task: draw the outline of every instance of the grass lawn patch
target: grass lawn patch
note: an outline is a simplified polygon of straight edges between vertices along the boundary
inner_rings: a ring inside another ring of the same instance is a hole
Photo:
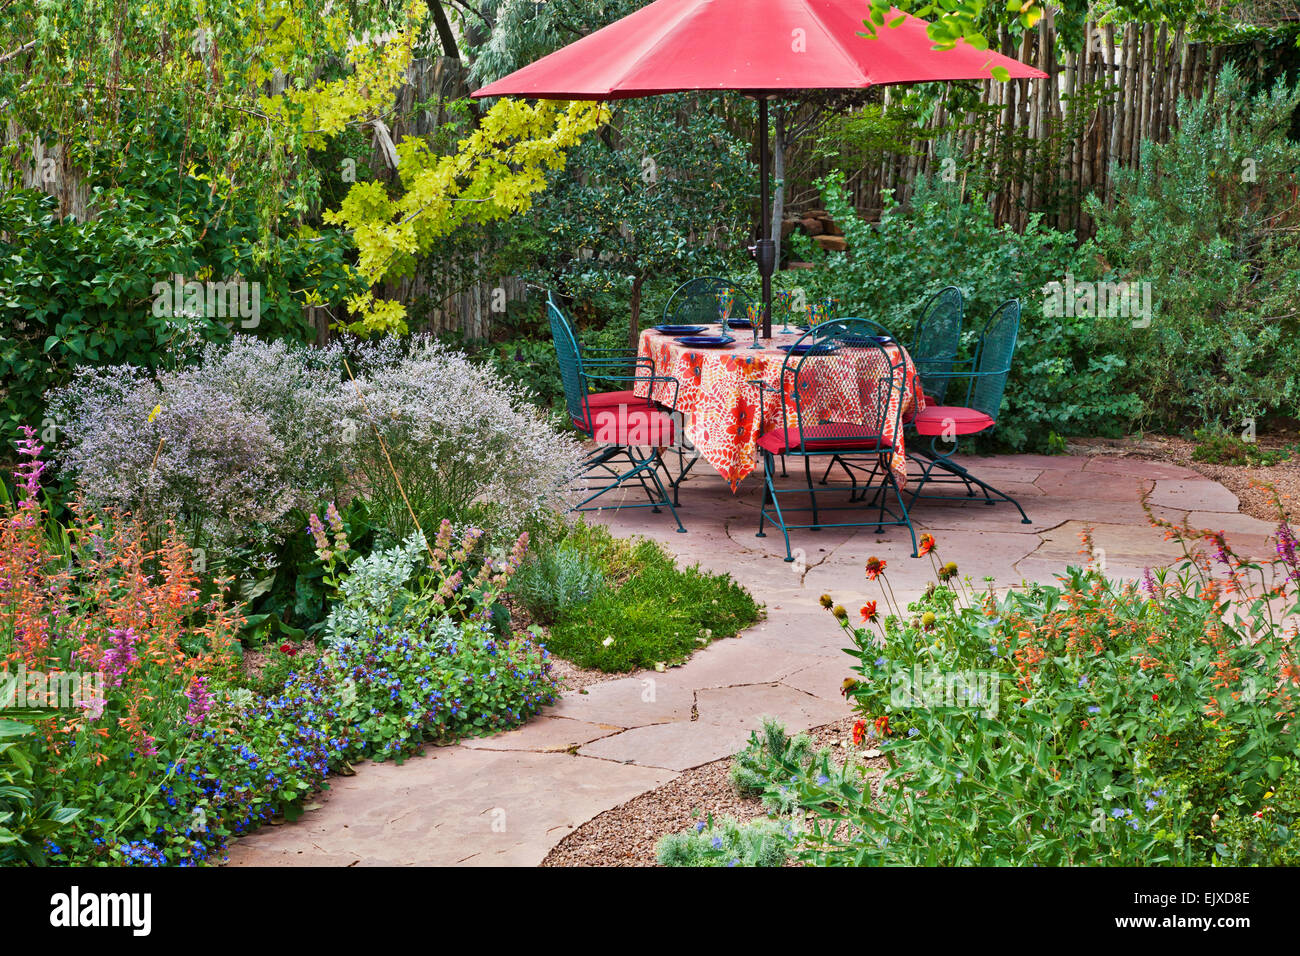
[[[692,652],[718,638],[730,637],[759,619],[761,609],[748,592],[728,576],[704,572],[697,567],[678,568],[672,556],[657,543],[644,539],[616,539],[605,528],[579,522],[543,553],[521,570],[511,591],[549,631],[544,643],[550,652],[577,665],[613,672],[680,663],[689,657]]]

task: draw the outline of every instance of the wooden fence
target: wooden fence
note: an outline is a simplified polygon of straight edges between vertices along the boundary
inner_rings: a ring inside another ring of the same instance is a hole
[[[1179,96],[1199,96],[1212,87],[1225,55],[1225,46],[1186,42],[1183,30],[1148,24],[1088,26],[1082,50],[1069,53],[1060,64],[1052,53],[1056,36],[1050,15],[1017,41],[1001,29],[995,45],[1003,53],[1049,73],[1045,80],[988,81],[980,84],[978,104],[955,113],[938,106],[907,151],[888,154],[848,178],[854,205],[870,217],[879,214],[884,190],[893,190],[895,198],[905,201],[918,174],[936,172],[943,141],[949,142],[959,178],[977,180],[987,194],[998,221],[1022,228],[1031,212],[1043,210],[1057,227],[1091,234],[1092,225],[1082,208],[1082,198],[1091,191],[1107,198],[1111,162],[1130,167],[1138,163],[1142,139],[1165,141],[1177,122],[1175,110]],[[821,205],[812,182],[832,166],[815,160],[801,165],[801,176],[786,185],[793,205]],[[886,87],[882,106],[886,114],[899,98]]]

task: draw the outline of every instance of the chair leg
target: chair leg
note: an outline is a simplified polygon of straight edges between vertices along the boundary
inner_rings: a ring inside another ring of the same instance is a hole
[[[886,463],[885,468],[886,482],[892,489],[902,514],[903,520],[909,531],[913,546],[912,558],[919,557],[917,537],[908,509],[903,500],[901,492],[896,479]]]
[[[663,462],[660,452],[657,448],[654,452],[654,457],[657,467],[650,469],[649,474],[661,497],[662,503],[667,506],[677,524],[677,533],[687,533],[677,513],[676,508],[659,476],[658,468],[662,468],[666,471],[667,466]],[[655,507],[655,511],[660,510]]]
[[[765,452],[765,466],[764,471],[765,483],[774,511],[774,524],[781,528],[786,550],[785,562],[792,563],[794,559],[792,553],[788,531],[781,511],[774,484],[773,473],[775,463],[771,453]],[[760,510],[760,536],[766,537],[761,530],[765,504]]]
[[[813,527],[809,529],[815,531],[822,530],[818,527],[819,523],[819,513],[816,495],[813,484],[810,461],[810,456],[804,454],[805,472],[806,482],[811,501],[813,517]]]

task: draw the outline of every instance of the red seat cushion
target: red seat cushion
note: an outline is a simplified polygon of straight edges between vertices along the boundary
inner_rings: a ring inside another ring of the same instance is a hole
[[[995,420],[986,414],[971,408],[952,406],[927,406],[924,410],[918,413],[911,423],[919,434],[927,436],[958,435],[968,435],[984,431],[995,424]]]
[[[621,404],[593,407],[588,421],[575,418],[573,422],[578,429],[590,435],[599,444],[634,445],[662,447],[675,444],[675,419],[667,412],[643,405]]]
[[[804,441],[813,441],[810,451],[838,449],[874,451],[890,450],[892,445],[881,442],[879,436],[871,434],[863,426],[838,423],[828,423],[820,425],[805,427],[801,434],[799,428],[775,429],[762,436],[757,443],[760,447],[774,454],[784,454],[792,450],[802,450]]]
[[[608,392],[590,393],[587,398],[590,407],[594,409],[620,405],[643,406],[648,404],[648,399],[641,397],[637,397],[632,390],[621,390]]]

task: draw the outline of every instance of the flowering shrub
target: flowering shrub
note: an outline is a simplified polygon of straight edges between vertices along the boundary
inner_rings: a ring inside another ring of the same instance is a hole
[[[211,861],[231,838],[278,814],[294,817],[304,796],[322,787],[327,775],[357,759],[408,755],[425,740],[489,733],[518,724],[555,697],[547,653],[525,637],[500,639],[492,630],[493,600],[523,556],[526,535],[507,559],[489,559],[466,581],[462,568],[482,535],[471,528],[453,544],[450,525],[440,529],[433,560],[406,604],[376,625],[369,617],[322,653],[302,661],[266,696],[235,685],[233,646],[240,617],[222,602],[222,581],[211,600],[203,600],[188,546],[171,535],[160,550],[149,551],[141,524],[119,520],[110,529],[78,508],[66,532],[74,560],[53,549],[38,496],[43,450],[30,430],[19,445],[18,498],[0,512],[0,662],[25,674],[83,674],[90,678],[55,716],[36,715],[30,749],[36,779],[16,779],[4,799],[18,800],[27,861],[188,866]],[[347,595],[349,577],[339,555],[351,556],[341,529],[323,541],[333,583]],[[355,605],[377,616],[379,605]]]
[[[298,518],[323,498],[331,498],[346,477],[347,446],[340,348],[312,349],[238,335],[228,344],[207,346],[199,363],[173,370],[148,371],[130,366],[80,370],[71,385],[51,394],[50,414],[63,433],[59,459],[90,504],[132,513],[146,522],[176,518],[199,531],[205,542],[263,546],[299,526]]]
[[[357,431],[356,455],[376,521],[402,540],[414,530],[407,508],[409,502],[423,526],[430,527],[439,519],[476,523],[514,533],[549,510],[568,510],[562,487],[577,471],[582,453],[574,437],[558,433],[532,403],[528,390],[498,380],[490,368],[474,364],[430,337],[416,336],[404,355],[387,343],[362,346],[356,387],[350,391],[352,419],[365,424]]]
[[[573,437],[557,433],[521,387],[500,383],[492,372],[428,337],[417,337],[404,347],[389,339],[355,346],[358,354],[345,368],[344,347],[308,348],[236,335],[228,344],[207,346],[197,364],[152,372],[130,366],[80,370],[72,384],[50,395],[50,414],[61,432],[60,462],[90,504],[131,513],[148,522],[177,518],[208,545],[262,549],[301,528],[301,520],[321,499],[332,500],[344,489],[368,498],[372,520],[400,542],[415,530],[407,503],[423,526],[432,527],[443,517],[462,523],[472,518],[514,534],[553,507],[563,509],[562,487],[577,468],[581,452]]]
[[[166,768],[192,751],[210,703],[209,680],[229,672],[238,616],[221,602],[222,581],[211,601],[202,599],[188,545],[169,534],[159,550],[148,550],[144,529],[136,522],[118,521],[109,527],[75,507],[67,535],[72,561],[48,538],[39,493],[43,450],[29,427],[17,448],[24,461],[17,471],[17,499],[0,511],[0,659],[10,680],[40,697],[31,706],[59,705],[53,715],[30,720],[39,732],[32,745],[33,763],[40,767],[39,789],[82,813],[59,831],[58,839],[76,847],[104,846],[106,855],[142,826],[153,826],[148,806],[166,783]]]
[[[886,609],[865,603],[855,626],[846,607],[823,599],[852,640],[858,676],[845,689],[861,716],[853,736],[861,744],[879,748],[891,764],[875,800],[869,786],[818,777],[792,760],[775,760],[768,787],[787,781],[814,819],[799,843],[802,859],[827,864],[1205,864],[1215,859],[1258,863],[1297,853],[1289,826],[1296,808],[1292,782],[1281,780],[1298,753],[1295,605],[1300,568],[1294,537],[1284,519],[1277,530],[1277,557],[1260,566],[1233,553],[1220,533],[1195,531],[1152,519],[1186,547],[1186,561],[1175,571],[1148,572],[1142,585],[1111,583],[1094,567],[1068,569],[1058,586],[1031,585],[1001,598],[973,591],[952,562],[940,563],[929,535],[923,544],[941,580],[905,609],[893,597],[882,560],[871,561]]]

